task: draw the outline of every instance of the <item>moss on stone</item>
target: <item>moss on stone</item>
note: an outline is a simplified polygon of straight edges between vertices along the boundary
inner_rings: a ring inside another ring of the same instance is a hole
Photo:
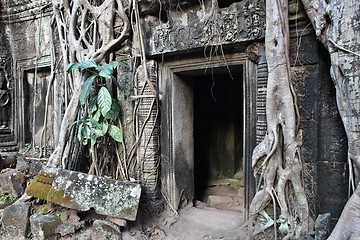
[[[54,179],[54,175],[46,174],[45,174],[41,172],[36,176],[33,178],[38,182],[39,182],[51,185]]]
[[[44,214],[49,213],[52,209],[53,208],[51,203],[45,203],[47,204],[42,204],[36,211],[36,213],[39,213]]]
[[[53,188],[50,188],[50,189],[47,196],[46,200],[52,203],[61,204],[59,205],[65,204],[69,204],[73,199],[69,196],[66,195],[63,189],[59,189],[57,190]]]
[[[62,222],[59,216],[55,215],[52,215],[55,217],[54,221],[50,222],[47,223],[42,230],[43,230],[44,234],[45,237],[49,236],[54,235],[55,231],[56,233],[56,229],[60,224],[61,226]]]
[[[47,198],[47,196],[51,188],[51,185],[42,183],[42,182],[33,181],[27,186],[26,190],[25,190],[28,195],[33,197],[42,199],[46,200]]]
[[[21,183],[25,183],[26,179],[25,175],[21,172],[17,172],[15,175],[16,180],[20,182]]]

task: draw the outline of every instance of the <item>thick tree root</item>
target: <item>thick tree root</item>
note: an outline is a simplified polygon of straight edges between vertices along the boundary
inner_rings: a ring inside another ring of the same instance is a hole
[[[290,71],[289,50],[289,36],[287,13],[288,9],[286,0],[278,0],[275,2],[266,0],[266,36],[265,40],[266,56],[268,64],[267,107],[267,118],[268,132],[264,139],[254,150],[252,160],[255,176],[260,175],[258,182],[258,189],[250,205],[250,227],[249,232],[255,234],[263,232],[272,225],[268,223],[273,221],[275,239],[278,233],[285,239],[294,239],[307,233],[309,216],[306,196],[302,182],[302,165],[300,157],[300,149],[302,145],[302,134],[298,124],[298,114],[296,98],[293,91]],[[265,218],[265,223],[260,221]]]

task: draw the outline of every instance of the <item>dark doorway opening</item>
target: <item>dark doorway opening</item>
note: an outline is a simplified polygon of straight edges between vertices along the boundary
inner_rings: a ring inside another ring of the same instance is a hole
[[[242,68],[239,67],[240,70],[229,72],[227,68],[215,69],[209,74],[197,76],[193,78],[194,106],[194,169],[195,199],[204,202],[209,202],[209,195],[217,196],[232,195],[237,197],[241,187],[243,187],[243,159],[244,113],[243,75]]]
[[[46,106],[46,98],[48,87],[51,81],[51,72],[49,67],[36,69],[31,69],[24,72],[23,87],[23,96],[24,100],[23,104],[24,118],[24,144],[27,145],[31,144],[35,147],[40,145],[41,138],[44,122]],[[48,118],[47,125],[48,131],[51,131],[47,136],[46,140],[49,144],[49,146],[54,144],[53,136],[51,129],[53,129],[53,125],[52,118]],[[51,112],[53,105],[53,98],[51,97],[48,100],[48,104],[49,112]],[[52,92],[50,92],[50,96],[52,97]]]

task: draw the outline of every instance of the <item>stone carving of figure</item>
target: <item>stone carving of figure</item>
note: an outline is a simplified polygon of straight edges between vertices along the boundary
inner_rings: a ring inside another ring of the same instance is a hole
[[[10,100],[10,98],[8,90],[6,78],[2,72],[0,72],[0,129],[3,129],[8,127],[8,107]]]

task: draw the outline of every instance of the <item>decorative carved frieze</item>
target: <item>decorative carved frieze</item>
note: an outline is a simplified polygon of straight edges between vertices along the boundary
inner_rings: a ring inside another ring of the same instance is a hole
[[[32,19],[37,16],[42,14],[43,16],[52,14],[52,0],[39,0],[35,1],[27,0],[18,1],[14,0],[0,0],[0,20],[7,22],[17,22]]]
[[[168,21],[164,23],[159,21],[155,21],[152,16],[149,22],[145,16],[144,23],[145,35],[147,36],[146,49],[148,55],[155,55],[170,52],[186,50],[214,45],[228,44],[262,38],[264,37],[265,19],[264,0],[249,0],[247,1],[235,2],[226,8],[220,8],[211,14],[214,16],[208,16],[208,10],[204,10],[199,6],[195,6],[185,12],[173,11],[169,11],[168,17]]]

